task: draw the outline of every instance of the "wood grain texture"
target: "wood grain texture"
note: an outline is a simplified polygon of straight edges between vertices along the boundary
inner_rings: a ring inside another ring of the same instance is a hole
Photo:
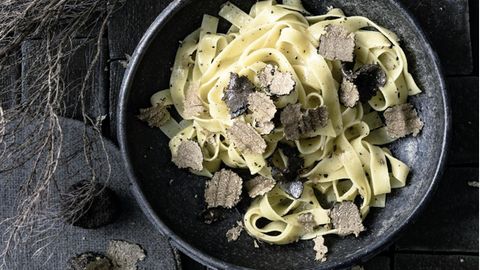
[[[447,270],[471,270],[478,269],[478,256],[450,255],[434,255],[412,254],[396,254],[394,262],[394,269],[402,270],[406,269],[423,270],[439,270],[443,269]]]
[[[478,77],[455,77],[446,79],[451,102],[452,114],[452,140],[448,159],[448,163],[452,165],[463,165],[468,164],[478,167],[479,158],[478,154],[479,144],[479,120],[478,116],[479,98]]]
[[[110,139],[115,143],[117,143],[117,133],[116,126],[117,120],[116,122],[117,113],[118,97],[121,85],[125,70],[124,64],[120,61],[113,61],[109,64],[110,74],[109,104],[110,132]]]
[[[416,223],[407,230],[397,244],[398,250],[433,251],[456,252],[478,252],[479,237],[478,230],[479,223],[478,218],[479,208],[478,204],[479,188],[471,185],[476,182],[478,186],[479,177],[477,168],[448,168],[438,188],[437,192],[430,202],[426,210],[422,212]]]
[[[63,100],[65,111],[65,116],[71,118],[81,120],[81,110],[79,93],[83,80],[92,61],[97,49],[95,44],[90,39],[74,39],[71,46],[79,46],[79,48],[70,58],[69,62],[62,63],[64,66],[61,76],[68,92]],[[93,75],[87,82],[87,88],[85,94],[85,108],[87,115],[94,119],[108,113],[108,92],[106,89],[106,72],[105,70],[106,56],[105,50],[102,50],[99,60],[94,70]],[[27,100],[31,95],[35,75],[32,76],[29,72],[32,65],[46,65],[44,57],[37,61],[31,56],[39,51],[38,48],[42,46],[42,40],[27,40],[22,45],[22,101]]]
[[[415,17],[431,42],[438,55],[443,67],[444,73],[448,75],[470,75],[473,70],[472,52],[469,21],[469,5],[468,0],[430,0],[426,1],[410,0],[401,0],[407,8]]]
[[[131,55],[143,35],[152,22],[171,1],[159,0],[127,0],[122,8],[119,9],[112,17],[109,24],[109,35],[110,57],[112,59],[124,59],[126,54]]]

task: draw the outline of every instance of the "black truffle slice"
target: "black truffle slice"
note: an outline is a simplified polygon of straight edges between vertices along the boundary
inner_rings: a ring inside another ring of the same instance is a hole
[[[354,57],[354,50],[355,46],[354,33],[349,33],[345,27],[338,25],[328,25],[325,29],[326,33],[320,36],[320,42],[318,51],[320,55],[329,60],[339,60],[348,62],[352,62]]]
[[[294,180],[296,181],[282,181],[278,182],[280,188],[293,198],[298,199],[300,198],[303,192],[303,182],[299,180]]]
[[[159,128],[163,126],[169,119],[170,121],[170,114],[167,109],[167,106],[164,105],[164,101],[160,102],[162,103],[157,103],[154,105],[148,108],[140,109],[140,112],[138,116],[137,114],[137,118],[143,121],[147,122],[147,124],[151,127],[155,127]]]
[[[374,96],[377,91],[386,84],[387,79],[386,74],[381,67],[377,64],[368,64],[363,66],[354,72],[345,65],[342,66],[342,72],[344,79],[341,86],[340,95],[340,99],[343,104],[348,107],[354,107],[351,104],[355,98],[355,92],[358,92],[360,102],[367,102],[370,98]],[[344,96],[342,101],[342,95]]]
[[[243,181],[241,177],[237,174],[230,170],[222,169],[214,174],[211,180],[206,182],[204,195],[208,208],[223,207],[227,208],[231,208],[235,206],[240,201],[241,197]]]
[[[97,253],[87,252],[79,255],[75,257],[70,258],[67,264],[67,270],[114,270],[113,266],[110,260],[105,256]]]
[[[279,67],[269,64],[257,74],[261,87],[266,90],[269,94],[279,96],[284,96],[289,94],[295,89],[296,83],[293,76],[290,72],[282,72],[277,69]]]
[[[230,73],[230,80],[222,99],[226,104],[229,109],[231,117],[234,118],[246,112],[248,104],[248,96],[255,91],[255,87],[253,84],[248,78],[244,76],[240,76],[235,73]]]
[[[412,134],[416,137],[423,127],[423,123],[418,116],[414,106],[408,103],[404,103],[387,109],[384,113],[385,120],[387,127],[387,133],[390,137],[395,138],[401,138],[406,136]]]
[[[66,222],[75,226],[88,229],[93,229],[112,223],[117,217],[120,211],[120,205],[119,200],[115,193],[109,188],[98,183],[92,184],[88,181],[82,181],[72,185],[64,196],[64,200],[62,204],[62,211]],[[83,204],[83,207],[79,208]]]
[[[258,197],[256,196],[261,196],[273,189],[276,183],[277,182],[273,179],[259,175],[256,177],[245,182],[245,186],[247,190],[250,197],[253,198]]]
[[[328,112],[325,106],[322,106],[314,109],[302,110],[300,104],[289,104],[282,112],[280,118],[282,125],[283,123],[285,136],[287,140],[297,140],[304,136],[308,137],[310,133],[315,131],[326,126],[328,122]]]
[[[235,120],[232,126],[227,129],[227,134],[234,145],[239,151],[243,153],[254,154],[262,154],[265,150],[267,146],[266,142],[256,130],[250,125],[242,121]]]
[[[359,92],[356,85],[347,79],[343,78],[339,93],[339,99],[342,104],[346,107],[352,108],[356,105],[359,100],[360,96],[359,97]]]
[[[330,212],[330,217],[334,228],[338,230],[338,234],[342,236],[353,234],[358,237],[359,233],[365,230],[362,221],[358,208],[353,202],[349,201],[344,202],[335,204],[333,208]]]

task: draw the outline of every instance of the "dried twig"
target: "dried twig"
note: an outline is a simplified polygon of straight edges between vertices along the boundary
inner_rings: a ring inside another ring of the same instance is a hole
[[[29,167],[30,173],[21,185],[16,215],[0,222],[8,227],[2,236],[3,244],[0,251],[1,264],[0,269],[7,267],[9,255],[26,244],[33,245],[38,248],[34,255],[40,254],[55,238],[64,227],[63,219],[80,216],[93,195],[94,183],[99,179],[98,168],[94,166],[92,140],[85,129],[83,135],[83,157],[88,167],[91,186],[85,187],[84,200],[76,207],[71,207],[69,212],[60,211],[61,190],[55,176],[62,150],[63,134],[59,118],[66,115],[71,108],[66,108],[65,97],[73,94],[79,97],[80,113],[84,123],[94,129],[100,142],[107,161],[102,167],[107,169],[106,182],[110,174],[110,165],[101,134],[101,123],[95,115],[88,115],[85,101],[89,85],[99,62],[108,19],[121,0],[113,0],[109,2],[101,0],[3,0],[0,4],[0,73],[17,68],[23,62],[31,63],[29,70],[22,70],[22,79],[13,81],[6,87],[0,89],[0,160],[9,160],[5,163],[0,163],[0,173],[14,170],[23,166]],[[62,76],[70,64],[70,58],[83,45],[75,45],[72,38],[81,36],[90,37],[96,48],[85,77],[67,86]],[[23,41],[42,37],[31,54],[18,57]],[[16,92],[22,86],[22,96],[11,94]]]

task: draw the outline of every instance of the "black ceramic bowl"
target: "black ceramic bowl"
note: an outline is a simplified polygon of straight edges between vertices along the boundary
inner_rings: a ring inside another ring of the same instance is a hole
[[[204,208],[203,192],[205,180],[172,166],[167,137],[160,130],[150,128],[135,117],[139,109],[148,106],[150,96],[158,90],[168,88],[171,67],[180,41],[199,26],[204,13],[216,15],[225,0],[175,0],[161,13],[148,30],[135,51],[123,82],[118,110],[118,120],[119,140],[124,158],[137,200],[154,225],[182,251],[202,263],[215,268],[241,269],[245,268],[266,269],[323,269],[340,268],[367,260],[393,240],[399,233],[422,209],[440,177],[446,154],[450,116],[445,87],[437,58],[418,25],[398,2],[391,0],[319,0],[303,1],[306,8],[314,14],[323,14],[328,6],[340,7],[349,15],[360,15],[368,17],[398,34],[406,52],[412,72],[423,93],[411,99],[426,124],[420,136],[400,140],[391,146],[394,154],[409,165],[412,171],[406,187],[394,191],[388,195],[386,208],[372,210],[365,222],[368,230],[358,238],[326,237],[329,248],[328,260],[322,264],[314,261],[313,241],[302,241],[291,245],[254,247],[253,240],[244,233],[236,242],[228,243],[224,233],[242,217],[235,211],[229,218],[213,225],[204,224],[198,216]],[[231,1],[243,9],[248,10],[255,0]]]

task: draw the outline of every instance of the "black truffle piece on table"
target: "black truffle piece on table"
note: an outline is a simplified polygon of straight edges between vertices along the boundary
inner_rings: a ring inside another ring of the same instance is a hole
[[[118,197],[110,188],[98,183],[93,184],[85,180],[77,183],[71,186],[64,195],[64,200],[62,203],[62,210],[65,221],[72,225],[87,229],[95,229],[112,223],[116,219],[120,212],[120,203]],[[82,208],[78,210],[79,204],[83,204]]]
[[[114,270],[113,265],[109,258],[103,255],[96,253],[91,252],[87,252],[79,255],[75,257],[70,258],[67,264],[67,270]]]

